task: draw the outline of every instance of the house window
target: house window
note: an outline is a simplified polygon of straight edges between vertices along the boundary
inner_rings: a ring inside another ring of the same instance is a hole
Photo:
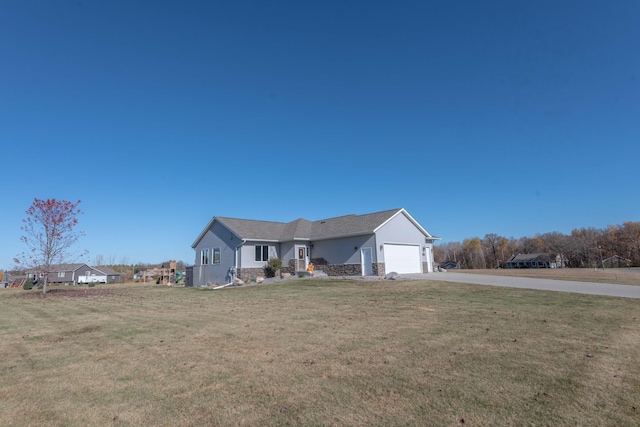
[[[209,264],[209,249],[203,249],[201,252],[201,263],[202,265],[206,265]]]
[[[213,249],[212,258],[212,264],[220,264],[220,248],[215,248]]]
[[[256,245],[255,248],[255,261],[268,261],[269,255],[269,246],[265,245]]]
[[[63,271],[59,272],[58,273],[58,278],[64,278],[65,276],[65,272],[61,272]]]

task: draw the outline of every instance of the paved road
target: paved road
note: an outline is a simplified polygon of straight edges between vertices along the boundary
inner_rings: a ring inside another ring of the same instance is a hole
[[[530,289],[579,293],[640,299],[640,286],[586,282],[582,282],[559,280],[501,276],[448,272],[438,272],[434,273],[409,275],[404,273],[401,277],[417,278],[462,283],[499,286]]]

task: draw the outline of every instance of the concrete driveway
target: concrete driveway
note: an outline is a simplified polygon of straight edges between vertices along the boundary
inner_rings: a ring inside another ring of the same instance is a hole
[[[401,277],[416,279],[432,280],[507,287],[553,291],[568,292],[588,294],[640,299],[640,286],[586,282],[567,281],[563,280],[541,279],[474,274],[450,272],[436,272],[427,274],[402,274]]]

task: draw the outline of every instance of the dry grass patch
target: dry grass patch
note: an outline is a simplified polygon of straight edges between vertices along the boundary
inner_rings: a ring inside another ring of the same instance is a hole
[[[25,298],[26,290],[4,290],[0,295],[0,425],[146,425],[171,426],[234,425],[446,425],[582,425],[638,425],[640,398],[640,345],[640,321],[635,300],[423,281],[389,282],[294,280],[277,284],[219,291],[157,286],[105,286],[88,289],[84,294]]]
[[[633,285],[640,285],[640,269],[636,268],[629,269],[623,268],[599,269],[595,270],[592,268],[566,268],[562,269],[474,269],[468,270],[464,269],[456,270],[450,270],[461,273],[478,274],[506,276],[564,280],[590,282]]]

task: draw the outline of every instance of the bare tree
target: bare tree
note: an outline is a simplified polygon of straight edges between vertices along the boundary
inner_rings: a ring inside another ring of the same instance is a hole
[[[129,262],[129,258],[126,256],[122,256],[120,259],[120,272],[123,273],[125,272],[125,269]]]
[[[466,239],[462,242],[452,242],[444,243],[434,248],[434,254],[437,259],[459,261],[464,268],[480,268],[497,265],[507,260],[510,256],[522,253],[550,253],[561,256],[572,267],[585,267],[600,264],[604,265],[604,259],[618,256],[627,266],[640,266],[640,222],[627,221],[620,225],[610,225],[605,229],[588,228],[574,229],[569,235],[558,232],[549,232],[531,237],[511,238],[507,239],[496,234],[486,234],[483,239],[476,237]]]
[[[635,222],[629,221],[623,223],[621,227],[619,227],[619,237],[624,247],[620,252],[624,252],[624,256],[631,260],[636,264],[640,264],[640,222]]]
[[[443,261],[453,261],[457,262],[460,254],[462,250],[460,242],[449,242],[437,246],[438,249],[436,253],[434,248],[434,256],[438,256],[438,260]]]
[[[478,237],[472,237],[474,238],[464,240],[462,245],[463,259],[468,268],[486,268],[486,259],[484,253],[482,244],[482,240]]]
[[[500,267],[502,261],[504,261],[504,248],[506,245],[507,239],[494,233],[490,233],[485,235],[483,243],[490,255],[489,258],[489,264],[495,267]],[[498,251],[501,250],[502,258],[498,258]]]
[[[48,276],[52,269],[53,265],[69,262],[87,253],[74,254],[70,251],[72,247],[84,233],[75,229],[78,223],[78,216],[83,213],[78,207],[80,201],[73,203],[69,201],[52,199],[43,200],[35,198],[33,204],[26,210],[27,218],[23,222],[21,229],[24,233],[20,240],[30,249],[13,259],[18,265],[22,264],[28,268],[33,268],[44,277],[43,294],[47,291]]]
[[[97,254],[94,259],[94,262],[95,266],[100,266],[104,265],[104,256],[101,254]]]

